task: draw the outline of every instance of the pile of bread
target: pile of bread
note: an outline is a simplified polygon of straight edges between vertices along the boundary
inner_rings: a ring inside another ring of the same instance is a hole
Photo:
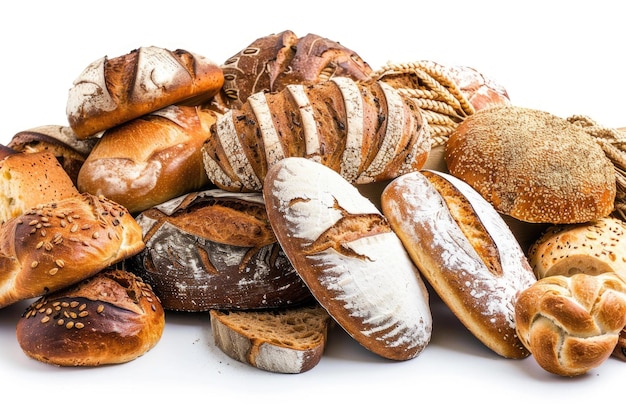
[[[17,341],[29,357],[60,366],[92,366],[128,362],[148,352],[161,339],[167,311],[209,314],[214,342],[226,355],[266,371],[301,374],[321,361],[331,326],[338,325],[366,349],[389,360],[411,360],[428,346],[434,327],[429,298],[433,290],[480,342],[498,356],[515,360],[531,356],[548,372],[565,376],[582,375],[611,357],[626,361],[626,259],[625,224],[615,213],[616,169],[595,139],[579,126],[544,111],[514,106],[503,87],[468,67],[448,67],[424,60],[374,71],[357,53],[334,41],[312,34],[301,37],[288,30],[258,38],[220,65],[193,52],[149,46],[115,58],[102,57],[87,66],[68,91],[67,126],[41,126],[18,133],[0,151],[0,308],[34,298],[17,323]]]

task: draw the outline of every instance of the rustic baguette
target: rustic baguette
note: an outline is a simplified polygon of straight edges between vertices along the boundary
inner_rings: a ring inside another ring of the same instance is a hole
[[[516,335],[514,306],[518,294],[536,281],[524,253],[504,221],[491,205],[465,183],[450,175],[433,171],[422,171],[404,175],[391,182],[384,191],[381,198],[382,209],[392,228],[398,235],[418,268],[446,304],[459,319],[484,345],[503,357],[517,359],[526,357],[529,353]]]
[[[219,187],[231,191],[261,191],[267,170],[278,161],[286,157],[305,157],[321,163],[340,173],[348,182],[358,184],[387,180],[422,167],[428,156],[430,144],[419,109],[409,100],[405,100],[392,88],[382,82],[358,83],[346,77],[336,77],[328,81],[310,86],[290,85],[278,93],[258,93],[251,95],[241,109],[233,109],[220,116],[202,150],[207,174],[212,182]]]

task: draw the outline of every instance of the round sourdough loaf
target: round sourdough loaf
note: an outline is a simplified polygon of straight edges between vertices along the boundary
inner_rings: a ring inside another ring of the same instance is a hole
[[[562,376],[574,376],[581,375],[601,365],[614,351],[617,345],[619,335],[626,324],[626,284],[614,273],[608,272],[599,275],[575,274],[570,277],[558,275],[542,278],[521,293],[516,302],[515,315],[519,337],[540,366],[547,371]]]
[[[560,224],[581,223],[609,215],[613,211],[616,192],[616,181],[615,168],[595,139],[581,128],[559,117],[543,111],[513,106],[498,106],[479,111],[465,119],[450,136],[446,145],[444,157],[450,173],[466,182],[475,189],[501,213],[529,223],[553,223]]]
[[[149,286],[138,277],[126,271],[114,269],[106,269],[87,279],[41,298],[30,305],[22,317],[18,320],[16,334],[19,345],[27,356],[45,363],[62,366],[93,366],[126,363],[144,354],[155,346],[161,338],[165,324],[165,315],[158,299]]]
[[[278,243],[269,223],[262,196],[258,193],[234,193],[215,189],[188,194],[158,205],[139,214],[135,219],[142,228],[146,249],[128,261],[129,268],[145,279],[159,296],[165,309],[183,311],[207,311],[211,309],[264,309],[290,306],[311,300],[311,294],[296,272]]]
[[[467,184],[450,175],[433,171],[422,171],[404,175],[391,182],[384,191],[381,198],[382,209],[392,228],[400,238],[414,262],[440,297],[465,326],[484,344],[499,355],[508,358],[525,358],[529,353],[516,335],[514,309],[517,295],[536,281],[524,253],[504,221],[491,205]]]
[[[110,59],[105,56],[89,64],[75,80],[69,91],[66,109],[69,125],[78,138],[86,138],[123,123],[173,104],[195,105],[207,101],[217,93],[224,83],[224,76],[220,67],[205,57],[180,49],[174,51],[154,46],[137,48],[124,55]]]
[[[290,157],[277,162],[268,172],[263,190],[269,219],[279,242],[294,266],[317,300],[346,331],[364,347],[386,359],[407,360],[419,354],[429,344],[432,328],[432,320],[427,290],[418,270],[412,262],[402,244],[385,219],[375,206],[337,172],[321,164],[305,158]]]

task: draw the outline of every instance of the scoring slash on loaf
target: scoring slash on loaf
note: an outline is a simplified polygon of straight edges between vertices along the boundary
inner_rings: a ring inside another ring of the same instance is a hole
[[[27,356],[45,363],[61,366],[95,366],[124,363],[135,359],[153,348],[161,338],[165,324],[165,315],[158,299],[150,287],[137,276],[122,270],[106,269],[78,283],[47,295],[32,303],[18,321],[16,332],[18,343]]]
[[[360,83],[345,77],[336,77],[329,81],[309,86],[291,85],[277,93],[258,93],[251,95],[241,109],[232,109],[219,117],[202,149],[208,178],[218,187],[231,191],[260,191],[268,169],[278,161],[287,157],[306,157],[338,171],[349,183],[361,184],[387,180],[422,167],[426,161],[430,148],[430,142],[420,111],[410,100],[402,98],[396,90],[382,82]]]
[[[402,241],[411,257],[421,272],[451,310],[460,320],[482,343],[501,356],[516,359],[527,357],[529,353],[517,336],[515,326],[515,304],[518,294],[536,281],[525,255],[506,224],[494,208],[466,183],[450,175],[433,171],[412,172],[393,180],[384,190],[381,199],[382,209],[390,224]]]
[[[372,71],[369,65],[355,52],[339,43],[314,34],[299,37],[292,31],[286,30],[280,33],[267,35],[256,40],[226,61],[221,67],[224,74],[224,85],[215,99],[223,108],[240,108],[252,94],[260,92],[277,92],[292,84],[313,84],[326,81],[333,77],[347,77],[357,80],[366,80]]]
[[[543,111],[513,106],[499,106],[482,110],[466,118],[450,136],[445,149],[444,157],[450,173],[466,182],[475,189],[501,213],[527,223],[547,223],[564,224],[581,223],[609,215],[613,211],[616,192],[616,179],[615,168],[595,139],[581,128],[559,117]],[[584,157],[585,163],[579,161]]]
[[[384,217],[368,199],[336,172],[321,164],[306,158],[290,157],[277,162],[268,172],[263,190],[269,218],[278,240],[296,270],[307,284],[315,298],[346,331],[365,348],[385,358],[405,361],[416,356],[429,344],[432,328],[432,320],[427,290],[419,272],[409,257],[396,234],[392,231]]]
[[[135,218],[142,228],[146,249],[130,259],[128,263],[131,269],[151,284],[166,309],[182,311],[207,311],[211,309],[257,309],[282,307],[299,304],[311,300],[311,294],[296,272],[278,243],[269,223],[262,195],[258,193],[234,193],[216,189],[212,189],[181,196],[142,212]]]
[[[103,197],[96,197],[89,194],[83,194],[58,201],[40,205],[0,225],[0,308],[24,299],[41,296],[78,282],[141,251],[145,247],[140,226],[124,207]]]
[[[306,372],[318,364],[326,346],[328,329],[331,323],[331,318],[324,308],[318,304],[275,310],[253,311],[230,311],[210,310],[211,328],[215,343],[227,355],[241,362],[269,372],[294,374]]]
[[[599,275],[576,274],[569,277],[559,275],[542,278],[521,293],[516,302],[515,313],[518,336],[540,366],[547,371],[562,376],[575,376],[584,374],[590,370],[599,366],[612,354],[617,344],[619,334],[626,324],[626,285],[615,273],[609,272]]]
[[[199,55],[180,49],[172,51],[154,46],[137,48],[124,55],[110,59],[105,56],[89,64],[75,80],[69,91],[66,109],[69,125],[79,139],[96,135],[110,128],[173,104],[196,105],[207,101],[217,93],[224,83],[223,73],[217,64]]]

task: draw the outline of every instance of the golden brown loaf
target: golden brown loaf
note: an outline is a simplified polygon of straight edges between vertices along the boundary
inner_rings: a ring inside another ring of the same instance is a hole
[[[228,311],[210,310],[210,320],[213,337],[216,345],[227,355],[239,361],[269,372],[295,374],[306,372],[318,364],[325,350],[331,318],[324,308],[317,304],[304,306],[260,311]]]
[[[614,272],[626,282],[626,224],[623,220],[613,217],[604,217],[593,221],[579,224],[549,226],[546,230],[531,246],[528,253],[529,262],[538,278],[556,275],[570,276],[579,273],[591,275],[596,275],[606,272]]]
[[[256,40],[226,61],[221,67],[224,74],[224,84],[218,97],[225,108],[240,108],[250,95],[259,92],[277,92],[291,84],[313,84],[325,81],[333,77],[347,77],[357,80],[366,80],[372,71],[368,64],[354,51],[338,43],[314,34],[299,37],[292,31],[286,30],[279,33],[267,35]]]
[[[465,119],[449,137],[444,156],[450,173],[466,182],[475,189],[501,213],[529,223],[555,223],[560,224],[581,223],[609,215],[613,211],[616,192],[616,179],[614,167],[594,138],[580,128],[559,117],[543,111],[513,106],[500,106],[482,110]]]
[[[40,205],[0,225],[0,308],[21,300],[41,296],[83,280],[99,271],[141,251],[144,247],[141,229],[125,208],[107,199],[86,194],[82,194],[47,204]]]
[[[77,78],[69,91],[66,110],[69,124],[78,138],[87,138],[117,125],[173,104],[196,105],[208,100],[218,92],[224,83],[223,73],[219,66],[206,58],[182,49],[170,50],[153,46],[137,48],[124,55],[110,59],[105,56],[89,64]]]
[[[486,346],[503,357],[516,359],[528,356],[529,352],[518,339],[515,327],[514,307],[518,294],[536,281],[523,251],[499,214],[475,191],[465,183],[453,176],[433,171],[422,171],[404,175],[392,181],[385,189],[381,197],[382,209],[392,228],[403,242],[406,249],[424,277],[463,324]]]
[[[338,173],[323,165],[306,158],[290,157],[277,162],[268,172],[263,190],[269,219],[279,242],[296,270],[319,302],[350,336],[373,353],[392,360],[406,360],[416,357],[429,343],[432,330],[432,321],[428,293],[420,274],[384,217],[368,199],[364,197]]]
[[[50,203],[78,195],[79,193],[70,177],[53,154],[49,152],[25,153],[18,152],[9,155],[0,161],[0,219],[1,223],[18,216],[37,205]]]
[[[143,231],[146,248],[128,261],[130,268],[145,279],[159,296],[165,309],[183,311],[207,311],[211,309],[265,309],[296,305],[312,299],[310,292],[292,266],[278,243],[270,225],[262,196],[257,193],[234,193],[217,189],[191,193],[158,205],[139,214],[136,218]]]
[[[601,365],[613,352],[617,344],[619,334],[626,324],[626,284],[616,275],[610,272],[594,276],[585,274],[576,274],[569,277],[557,275],[541,279],[520,294],[515,307],[517,330],[520,339],[529,350],[539,365],[548,372],[563,376],[574,376],[581,375]]]
[[[156,345],[162,336],[165,324],[165,315],[158,299],[149,286],[138,277],[125,270],[103,270],[92,277],[59,291],[47,295],[31,304],[17,324],[16,334],[19,345],[27,356],[45,363],[61,366],[94,366],[126,363],[146,353]]]
[[[121,204],[134,214],[189,192],[205,188],[210,184],[205,171],[201,147],[210,133],[210,129],[217,119],[215,112],[197,107],[172,105],[163,109],[135,119],[105,132],[82,165],[77,181],[77,186],[80,191],[98,195],[103,195]]]
[[[79,140],[69,126],[49,125],[44,125],[16,133],[8,144],[10,148],[22,153],[51,152],[55,156],[72,181],[76,184],[78,173],[85,159],[93,147],[98,138],[94,138]]]
[[[475,111],[490,107],[501,106],[509,106],[511,103],[507,90],[499,83],[471,67],[458,65],[448,66],[448,71],[451,77],[456,83],[458,87],[468,99]]]
[[[329,81],[309,86],[291,85],[278,93],[258,93],[251,95],[241,109],[232,109],[219,118],[203,148],[206,171],[212,183],[228,191],[260,191],[268,168],[285,157],[305,157],[329,167],[338,172],[350,183],[362,184],[385,180],[421,168],[428,156],[430,143],[419,109],[409,100],[401,97],[396,90],[381,82],[361,84],[345,77],[335,77]]]

